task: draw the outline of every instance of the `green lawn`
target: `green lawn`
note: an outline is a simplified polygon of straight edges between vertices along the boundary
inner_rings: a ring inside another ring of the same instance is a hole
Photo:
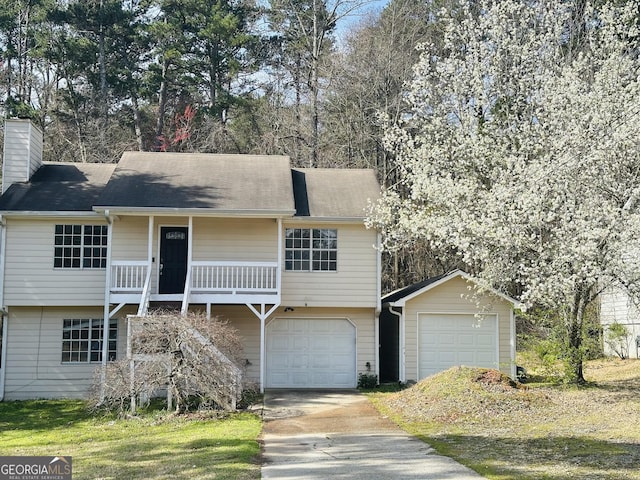
[[[584,373],[590,385],[581,387],[547,384],[530,385],[525,389],[515,389],[499,385],[480,385],[463,370],[452,370],[426,380],[403,392],[371,394],[374,404],[406,430],[433,446],[438,452],[454,458],[490,479],[549,480],[589,479],[640,480],[640,360],[605,360],[588,362]]]
[[[73,479],[174,479],[178,478],[201,479],[260,479],[259,457],[260,449],[257,438],[261,430],[261,420],[253,414],[243,413],[216,418],[215,414],[199,413],[177,416],[162,411],[150,412],[129,419],[95,416],[88,413],[82,401],[33,401],[0,403],[0,450],[2,454],[23,456],[40,455],[73,456]]]

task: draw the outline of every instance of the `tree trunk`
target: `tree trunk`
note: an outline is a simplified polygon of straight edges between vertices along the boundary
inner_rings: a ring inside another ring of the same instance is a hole
[[[565,373],[568,380],[579,385],[586,383],[583,372],[583,360],[584,354],[582,348],[582,343],[584,319],[587,305],[590,301],[591,287],[581,287],[577,288],[574,298],[574,304],[569,312],[567,312],[566,324],[567,330],[567,336],[566,369]]]
[[[167,98],[167,84],[168,62],[165,58],[162,62],[162,78],[159,92],[158,109],[158,115],[157,119],[155,136],[156,146],[160,144],[164,128],[164,120]]]
[[[137,94],[133,91],[131,94],[133,114],[134,120],[134,127],[138,149],[138,151],[144,151],[144,147],[142,135],[142,121],[140,113]]]

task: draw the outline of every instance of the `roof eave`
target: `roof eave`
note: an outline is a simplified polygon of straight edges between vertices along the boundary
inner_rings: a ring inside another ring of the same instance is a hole
[[[383,304],[392,307],[406,307],[406,302],[456,277],[461,277],[468,281],[475,283],[485,290],[512,304],[513,308],[525,311],[526,307],[523,303],[518,301],[507,295],[491,287],[482,284],[482,282],[463,271],[458,269],[451,272],[438,280],[395,301],[391,302],[384,302],[384,296],[383,299]],[[393,291],[386,296],[393,294]]]
[[[360,224],[365,222],[365,217],[353,217],[315,216],[295,216],[289,220],[294,221],[302,223],[308,222],[321,223],[356,223]]]
[[[261,209],[246,209],[228,210],[209,208],[186,208],[164,207],[130,207],[108,206],[96,206],[92,209],[97,213],[103,214],[106,212],[123,215],[124,214],[144,216],[153,215],[182,215],[197,216],[220,217],[270,218],[276,218],[291,217],[295,214],[295,210]]]
[[[94,211],[84,210],[86,211],[24,211],[0,210],[0,216],[14,218],[31,218],[35,217],[40,218],[50,218],[73,217],[92,217],[101,216],[100,214]]]

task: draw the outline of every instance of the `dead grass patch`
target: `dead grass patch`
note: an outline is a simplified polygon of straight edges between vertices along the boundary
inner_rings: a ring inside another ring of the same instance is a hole
[[[453,457],[489,478],[547,479],[560,480],[580,478],[589,479],[640,480],[640,360],[610,360],[587,363],[585,372],[589,385],[585,387],[559,386],[529,387],[517,384],[495,370],[463,368],[454,368],[431,377],[402,392],[373,395],[374,404],[408,431],[422,438],[442,453]]]

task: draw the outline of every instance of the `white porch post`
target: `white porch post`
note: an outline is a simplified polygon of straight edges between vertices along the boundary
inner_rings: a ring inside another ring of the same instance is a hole
[[[153,262],[153,242],[154,216],[150,214],[148,221],[148,246],[147,250],[148,250],[147,254],[148,268],[151,269]]]
[[[110,314],[111,276],[112,248],[113,230],[113,225],[114,223],[108,211],[105,211],[105,215],[107,222],[107,253],[105,279],[105,292],[103,317],[102,348],[102,364],[101,383],[103,387],[106,382],[106,369],[108,357],[108,349]],[[104,392],[100,395],[103,396]]]
[[[183,299],[181,309],[181,315],[187,315],[189,307],[191,285],[193,248],[193,216],[189,216],[188,221],[187,244],[187,269],[184,288],[183,295]]]
[[[278,251],[278,264],[276,270],[276,286],[278,297],[280,299],[282,294],[281,289],[282,266],[283,264],[283,234],[282,219],[278,217],[277,221],[278,235],[278,243],[277,247]]]
[[[262,316],[260,316],[260,393],[264,393],[265,387],[265,374],[266,370],[265,366],[266,358],[265,329],[265,323],[266,319]]]
[[[264,393],[266,365],[265,366],[266,358],[266,341],[265,336],[266,328],[265,330],[266,319],[279,307],[279,303],[273,304],[267,312],[265,304],[260,304],[260,312],[252,304],[246,303],[247,307],[259,318],[260,322],[260,393]]]

